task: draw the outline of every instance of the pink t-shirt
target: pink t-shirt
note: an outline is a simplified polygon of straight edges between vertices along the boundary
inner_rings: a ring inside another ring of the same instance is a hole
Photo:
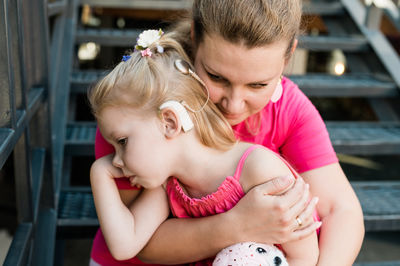
[[[287,78],[285,76],[282,80],[283,92],[281,98],[275,103],[269,102],[261,112],[261,123],[257,135],[253,135],[248,132],[245,121],[233,127],[237,137],[243,141],[260,144],[278,153],[291,164],[298,173],[300,173],[338,162],[338,160],[330,141],[326,127],[319,113],[311,102],[295,84]],[[106,265],[125,265],[114,260],[108,250],[103,237],[99,228],[94,240],[92,250],[91,256],[96,262]],[[112,146],[106,142],[98,131],[96,137],[95,154],[97,159],[114,151]],[[130,186],[127,179],[123,178],[119,178],[116,182],[119,189],[137,189]],[[130,265],[141,265],[139,260],[132,260]]]

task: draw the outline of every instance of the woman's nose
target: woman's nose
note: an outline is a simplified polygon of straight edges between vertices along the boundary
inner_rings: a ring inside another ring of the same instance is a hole
[[[123,162],[121,158],[118,154],[115,154],[113,158],[112,163],[115,167],[120,168],[124,167],[123,166]]]
[[[238,114],[243,112],[244,111],[245,101],[243,93],[241,93],[239,89],[237,89],[233,88],[230,92],[225,94],[222,99],[221,103],[226,112],[230,113],[231,114]]]

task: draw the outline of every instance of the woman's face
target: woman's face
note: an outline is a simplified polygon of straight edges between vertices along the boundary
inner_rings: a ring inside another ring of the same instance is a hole
[[[285,54],[287,47],[287,42],[281,41],[264,46],[249,49],[243,44],[234,44],[215,34],[209,35],[205,34],[203,42],[198,45],[195,56],[195,67],[198,74],[207,85],[210,91],[210,98],[218,107],[231,125],[235,125],[243,121],[250,116],[260,111],[269,101],[279,81],[285,65]]]

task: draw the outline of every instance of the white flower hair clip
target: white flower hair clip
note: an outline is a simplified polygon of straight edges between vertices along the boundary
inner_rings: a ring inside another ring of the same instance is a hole
[[[141,53],[142,57],[147,57],[145,56],[151,57],[152,53],[149,47],[151,45],[158,42],[158,41],[164,33],[161,29],[157,30],[146,30],[142,32],[139,36],[137,40],[137,45],[136,43],[135,49],[142,52]],[[161,45],[157,44],[157,52],[159,53],[163,53],[164,49]]]

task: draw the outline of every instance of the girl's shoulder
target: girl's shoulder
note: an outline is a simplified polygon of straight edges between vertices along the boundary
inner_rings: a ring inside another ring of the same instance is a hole
[[[274,178],[279,176],[292,175],[292,172],[280,156],[273,151],[261,145],[257,145],[248,155],[243,165],[242,171],[241,173],[240,182],[243,188],[244,192],[246,192],[256,185],[264,183]]]

